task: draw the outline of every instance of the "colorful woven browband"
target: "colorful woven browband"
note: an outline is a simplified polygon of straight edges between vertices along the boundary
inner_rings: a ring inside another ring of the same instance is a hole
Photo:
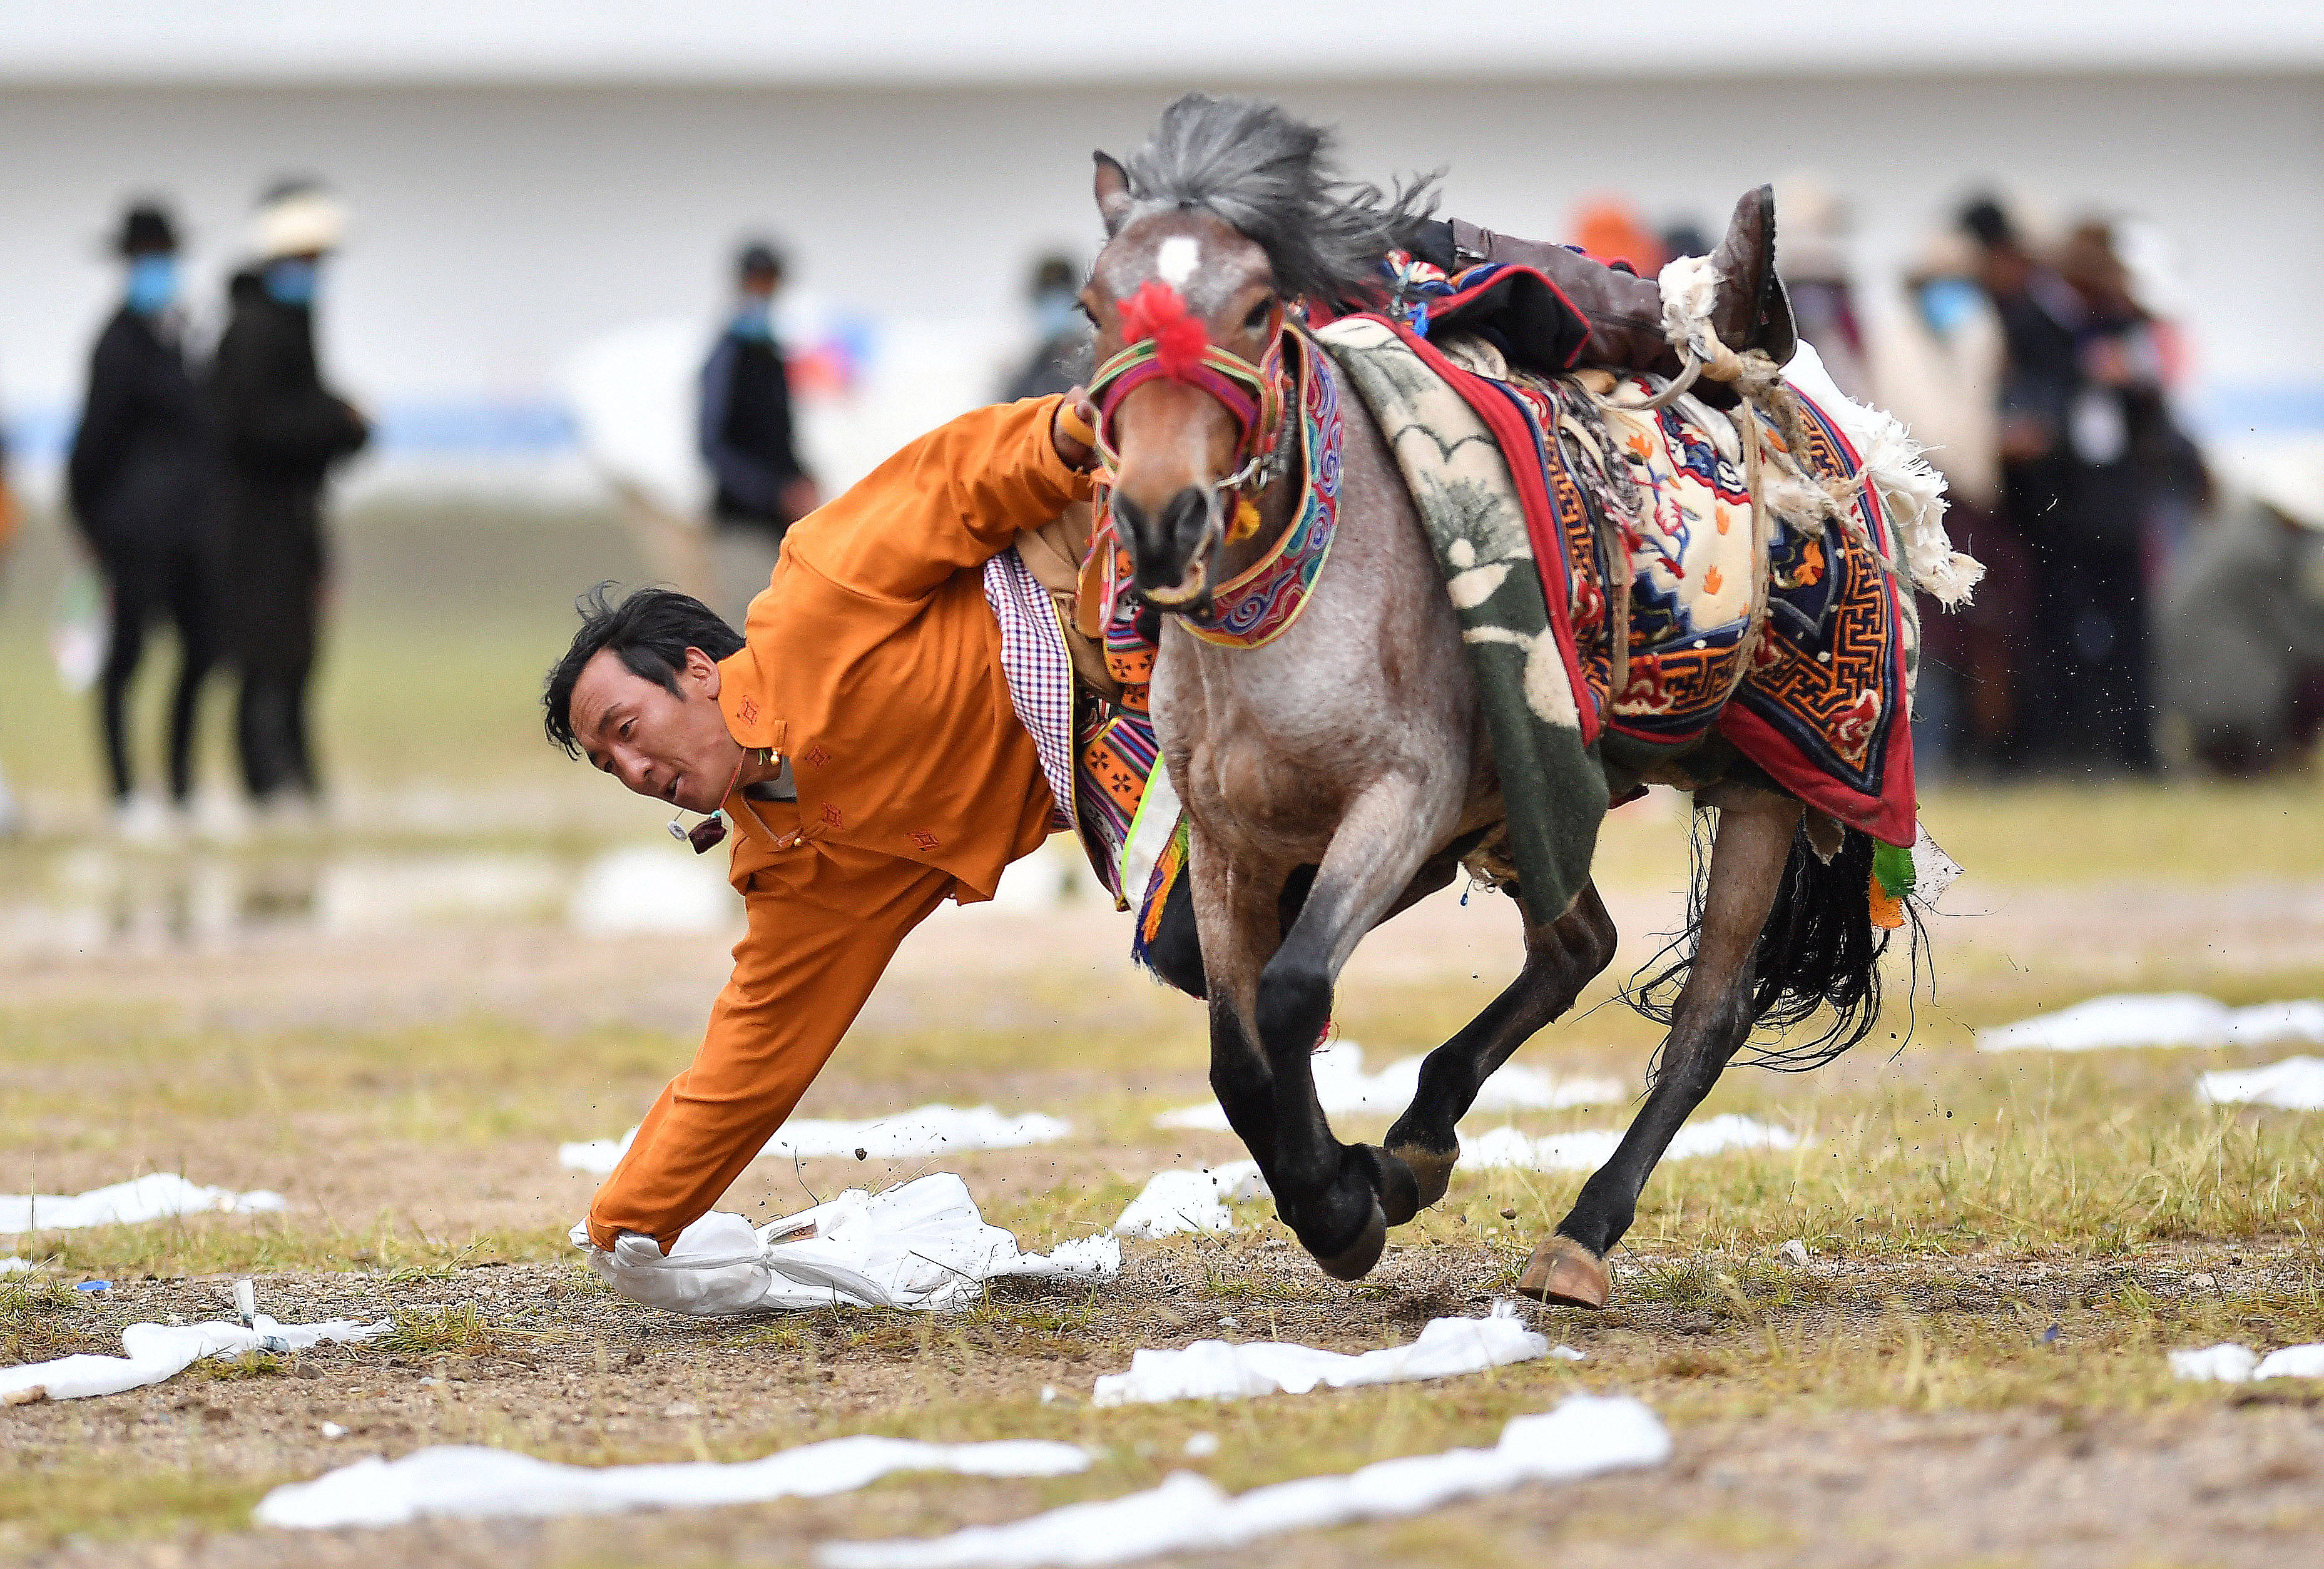
[[[1233,483],[1244,482],[1278,438],[1283,417],[1283,312],[1277,305],[1270,321],[1268,348],[1258,365],[1208,341],[1206,333],[1170,287],[1151,280],[1122,305],[1125,330],[1140,333],[1097,369],[1087,393],[1099,410],[1095,447],[1105,473],[1118,473],[1120,460],[1111,435],[1115,411],[1130,391],[1154,379],[1166,378],[1204,390],[1226,408],[1240,429]]]
[[[1218,586],[1209,610],[1172,611],[1188,635],[1218,647],[1246,649],[1263,646],[1287,631],[1306,604],[1334,538],[1342,461],[1342,421],[1336,386],[1312,342],[1296,331],[1285,333],[1286,372],[1296,383],[1299,415],[1296,474],[1301,487],[1293,516],[1275,544],[1247,569]],[[1114,532],[1107,491],[1100,487],[1099,520],[1093,548],[1105,552],[1106,656],[1110,670],[1137,696],[1124,700],[1142,711],[1155,651],[1136,631],[1137,605],[1130,591],[1131,560]]]

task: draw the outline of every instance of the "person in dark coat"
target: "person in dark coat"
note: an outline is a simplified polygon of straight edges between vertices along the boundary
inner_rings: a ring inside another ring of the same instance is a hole
[[[158,803],[138,798],[124,711],[150,629],[165,621],[175,628],[181,656],[171,705],[168,758],[170,799],[183,810],[190,793],[193,734],[200,688],[217,660],[218,631],[216,467],[202,399],[184,360],[178,297],[178,235],[169,213],[158,205],[140,204],[126,212],[115,245],[126,266],[124,298],[104,328],[92,354],[87,398],[67,470],[71,510],[107,583],[111,632],[98,693],[98,713],[117,826],[136,837],[152,837],[167,829]]]
[[[766,588],[788,526],[817,505],[816,488],[796,452],[789,381],[782,349],[773,333],[771,305],[783,280],[782,258],[765,242],[752,242],[736,257],[737,305],[727,326],[717,340],[700,375],[698,442],[715,482],[713,553],[719,612],[739,629],[750,600]]]
[[[319,188],[300,181],[278,187],[262,201],[256,224],[260,259],[230,282],[228,325],[217,350],[208,389],[225,463],[228,641],[242,678],[235,731],[246,790],[256,803],[317,796],[319,786],[307,718],[307,693],[317,654],[319,606],[329,571],[320,507],[322,487],[330,467],[364,446],[370,429],[363,416],[320,379],[314,344],[313,310],[324,259],[340,243],[345,210]]]
[[[1065,392],[1086,381],[1089,372],[1087,362],[1092,331],[1079,307],[1080,271],[1069,258],[1053,254],[1038,261],[1027,292],[1040,342],[1003,389],[1001,401],[1010,402]]]
[[[5,567],[19,527],[18,511],[7,473],[7,452],[5,439],[0,439],[0,587],[5,587]],[[0,768],[0,840],[13,838],[24,831],[23,813],[6,781],[5,768]]]

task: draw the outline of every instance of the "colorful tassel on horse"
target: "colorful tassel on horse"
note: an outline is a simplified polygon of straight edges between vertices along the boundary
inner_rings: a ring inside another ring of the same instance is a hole
[[[1875,849],[1870,877],[1870,918],[1875,926],[1887,930],[1898,930],[1904,924],[1904,899],[1913,889],[1917,874],[1912,849],[1881,843]]]
[[[1122,340],[1129,345],[1151,337],[1156,346],[1156,359],[1164,374],[1175,380],[1187,381],[1203,362],[1209,338],[1203,322],[1190,314],[1185,301],[1176,289],[1157,280],[1148,280],[1138,291],[1120,304]]]

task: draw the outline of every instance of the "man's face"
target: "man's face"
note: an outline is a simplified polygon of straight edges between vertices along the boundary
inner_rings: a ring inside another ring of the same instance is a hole
[[[715,662],[700,649],[687,648],[685,666],[677,674],[678,693],[632,672],[613,649],[601,650],[583,667],[569,704],[575,734],[591,765],[617,776],[630,790],[701,814],[717,811],[742,758],[742,748],[733,739],[717,703],[721,674]]]

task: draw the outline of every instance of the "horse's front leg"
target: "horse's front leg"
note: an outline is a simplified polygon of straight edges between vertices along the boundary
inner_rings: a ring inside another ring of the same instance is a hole
[[[1449,831],[1456,802],[1434,800],[1425,782],[1391,775],[1373,784],[1353,803],[1336,830],[1298,916],[1259,976],[1252,1023],[1273,1080],[1277,1165],[1269,1175],[1280,1214],[1327,1273],[1346,1280],[1362,1277],[1383,1252],[1388,1216],[1407,1220],[1417,1207],[1417,1185],[1402,1164],[1370,1146],[1344,1146],[1334,1137],[1315,1094],[1310,1058],[1332,1015],[1335,979],[1357,944],[1406,889],[1434,844]]]
[[[1572,1006],[1582,988],[1611,962],[1616,948],[1616,928],[1593,884],[1586,885],[1566,913],[1545,926],[1525,922],[1526,958],[1519,975],[1480,1014],[1447,1042],[1428,1054],[1421,1068],[1416,1096],[1387,1134],[1386,1151],[1407,1166],[1417,1182],[1419,1207],[1425,1208],[1441,1199],[1460,1154],[1456,1125],[1471,1108],[1483,1083],[1520,1046]]]
[[[1710,1091],[1756,1023],[1752,957],[1789,858],[1803,810],[1798,801],[1757,790],[1736,790],[1723,802],[1708,875],[1702,926],[1653,1087],[1611,1159],[1588,1179],[1570,1213],[1534,1253],[1517,1289],[1540,1300],[1592,1308],[1603,1307],[1611,1289],[1606,1254],[1628,1229],[1644,1184],[1680,1127]]]
[[[1230,858],[1192,825],[1187,877],[1198,937],[1203,992],[1210,1006],[1212,1051],[1209,1081],[1229,1123],[1273,1186],[1277,1171],[1276,1112],[1271,1074],[1253,1026],[1260,973],[1282,940],[1278,909],[1282,875],[1277,869]]]

